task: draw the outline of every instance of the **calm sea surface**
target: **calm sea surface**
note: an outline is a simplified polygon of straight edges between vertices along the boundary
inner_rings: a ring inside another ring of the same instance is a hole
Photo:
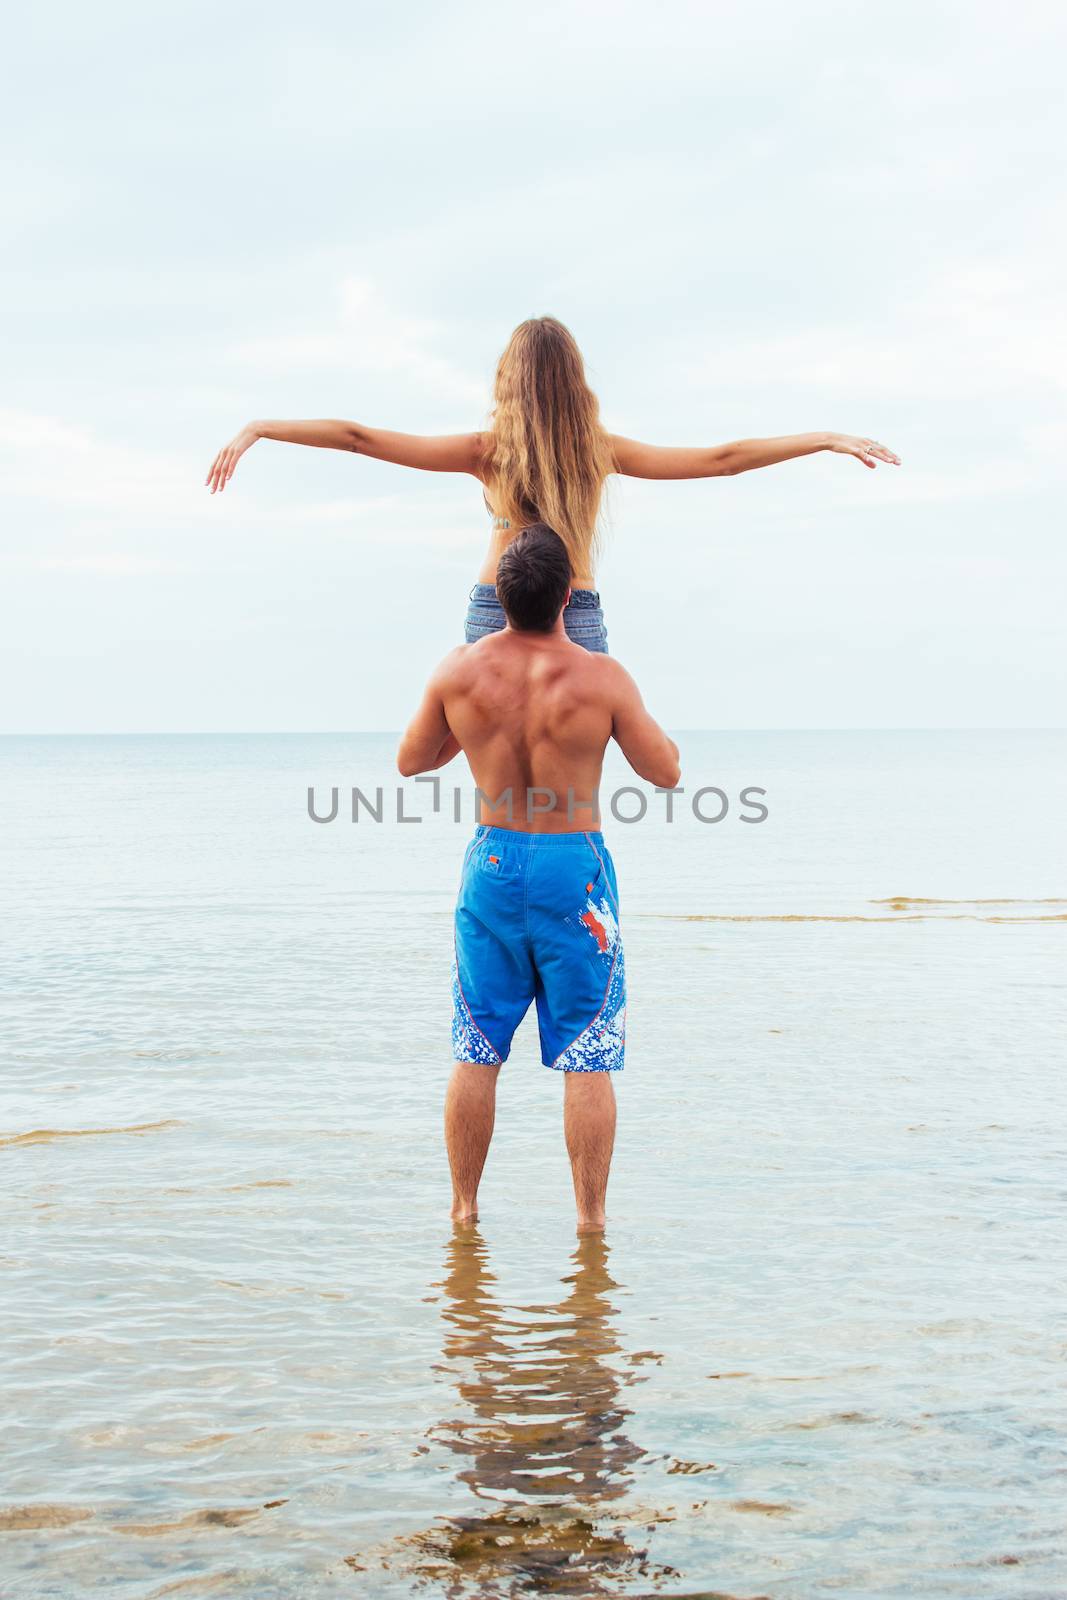
[[[490,1596],[1061,1597],[1067,1594],[1067,1201],[1064,1052],[1067,1011],[1067,734],[899,733],[683,735],[684,796],[670,826],[655,794],[642,823],[604,823],[618,865],[631,1000],[607,1238],[577,1240],[561,1126],[561,1078],[540,1067],[530,1018],[505,1069],[478,1227],[453,1233],[439,1119],[448,1070],[451,907],[472,811],[453,824],[451,771],[435,816],[430,786],[404,786],[413,824],[397,823],[389,738],[347,735],[2,739],[0,1169],[3,1185],[1,1595],[162,1597]],[[688,799],[702,785],[722,788],[731,808],[719,824],[696,821]],[[350,820],[350,790],[384,787],[382,824]],[[766,789],[767,821],[742,823],[736,797],[749,784]],[[324,814],[339,788],[338,820],[309,820],[307,786]]]

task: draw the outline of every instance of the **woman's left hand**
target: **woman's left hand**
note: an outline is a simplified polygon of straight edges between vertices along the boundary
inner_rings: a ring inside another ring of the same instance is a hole
[[[832,451],[854,456],[866,466],[873,469],[878,461],[900,466],[900,458],[886,446],[867,437],[830,434],[828,448]]]

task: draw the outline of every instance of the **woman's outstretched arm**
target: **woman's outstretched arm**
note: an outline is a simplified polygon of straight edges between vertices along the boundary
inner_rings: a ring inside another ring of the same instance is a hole
[[[366,427],[349,420],[258,421],[247,424],[228,445],[218,452],[205,481],[212,493],[224,489],[242,455],[261,438],[309,446],[347,451],[426,471],[466,472],[478,476],[485,448],[485,436],[480,433],[434,436],[416,435]]]
[[[687,479],[735,474],[823,451],[852,455],[872,469],[878,461],[900,465],[899,456],[871,438],[827,432],[742,440],[717,446],[697,447],[658,446],[610,434],[618,473],[648,479]]]

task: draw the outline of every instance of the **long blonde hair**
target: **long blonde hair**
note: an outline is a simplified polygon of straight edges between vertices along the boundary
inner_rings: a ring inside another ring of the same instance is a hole
[[[514,531],[539,520],[554,528],[568,549],[574,574],[581,575],[591,567],[599,548],[601,503],[605,479],[616,468],[610,441],[600,421],[598,399],[586,382],[583,359],[572,333],[556,318],[545,316],[522,321],[512,334],[497,366],[485,469],[498,516],[506,518]]]

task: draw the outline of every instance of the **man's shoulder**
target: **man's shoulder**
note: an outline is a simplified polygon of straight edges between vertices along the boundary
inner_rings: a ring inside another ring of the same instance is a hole
[[[628,679],[629,675],[619,661],[606,653],[590,651],[581,646],[575,646],[578,655],[572,659],[575,669],[592,684],[607,686],[616,685]]]
[[[451,683],[464,674],[473,646],[466,644],[461,644],[452,648],[438,663],[433,672],[433,682],[440,687]]]
[[[628,673],[616,659],[604,653],[589,651],[580,646],[575,646],[576,654],[571,660],[571,681],[583,697],[590,703],[596,702],[611,707],[619,698],[630,681]]]

